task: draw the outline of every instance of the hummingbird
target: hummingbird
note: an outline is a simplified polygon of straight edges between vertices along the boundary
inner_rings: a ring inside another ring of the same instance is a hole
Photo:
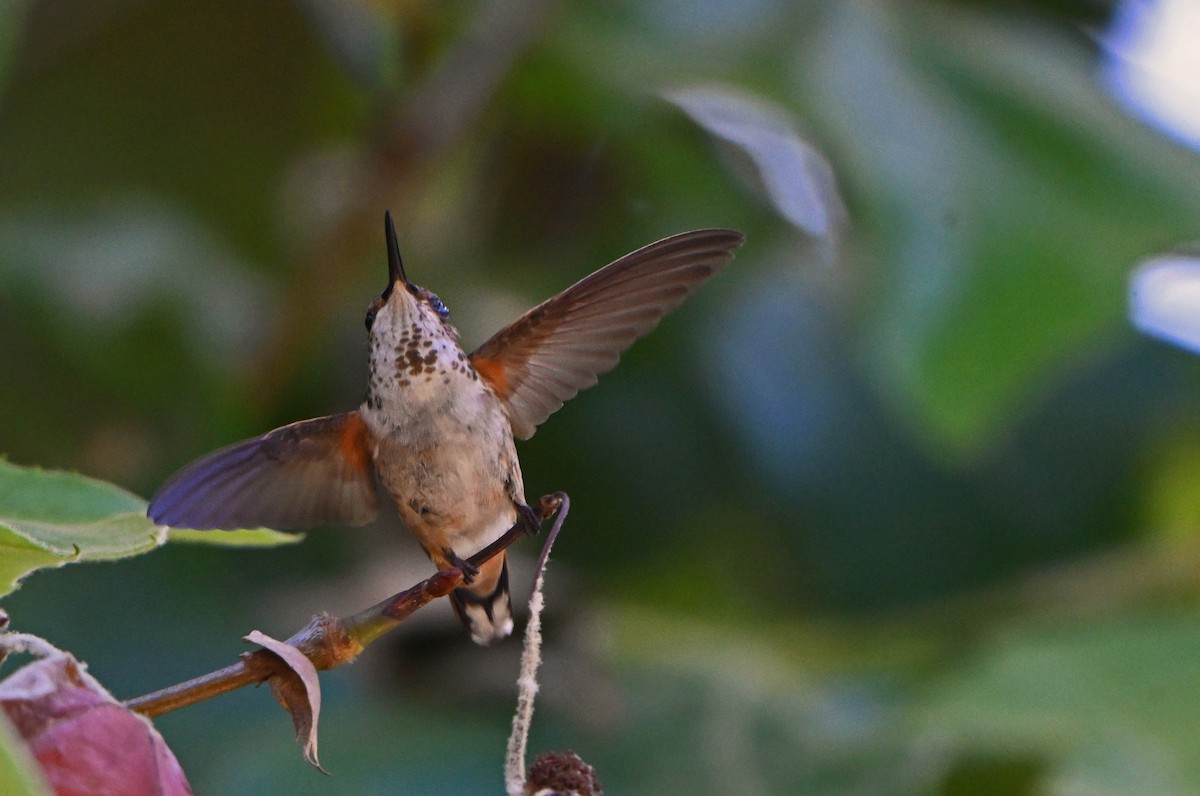
[[[391,214],[384,215],[389,282],[369,305],[365,319],[369,342],[369,377],[365,400],[353,411],[296,422],[210,453],[170,476],[151,500],[146,513],[157,525],[205,530],[259,527],[297,531],[318,526],[368,524],[381,512],[379,484],[436,568],[461,567],[465,584],[450,594],[454,609],[476,643],[486,645],[507,637],[514,629],[506,557],[502,552],[475,569],[465,562],[520,521],[536,532],[539,520],[525,501],[523,478],[513,439],[528,439],[549,415],[616,365],[621,354],[702,283],[729,264],[745,237],[732,229],[700,229],[670,236],[623,256],[526,312],[470,353],[465,352],[446,306],[436,294],[408,280]]]

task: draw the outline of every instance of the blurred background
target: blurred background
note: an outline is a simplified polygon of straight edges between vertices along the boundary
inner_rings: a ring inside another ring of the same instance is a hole
[[[628,250],[683,229],[730,225],[748,235],[737,261],[520,447],[529,498],[562,489],[574,504],[549,572],[548,646],[531,750],[577,749],[613,794],[1180,794],[1200,792],[1200,477],[1200,361],[1135,333],[1126,319],[1126,278],[1140,258],[1188,243],[1200,234],[1200,138],[1177,88],[1160,45],[1186,26],[1161,3],[853,0],[560,3],[553,0],[195,3],[172,0],[3,0],[0,20],[0,452],[17,463],[78,470],[149,496],[171,471],[208,450],[294,420],[350,409],[363,398],[366,369],[363,311],[386,282],[382,212],[395,214],[409,275],[444,298],[469,348],[529,307]],[[499,793],[520,641],[477,649],[443,605],[433,605],[350,667],[326,675],[320,755],[333,780],[303,764],[287,718],[264,691],[245,690],[157,720],[199,793]],[[5,603],[15,625],[75,652],[119,697],[131,697],[227,664],[252,628],[284,638],[316,611],[355,612],[429,573],[428,561],[394,520],[362,529],[316,530],[297,545],[253,552],[172,545],[137,559],[37,573]],[[514,563],[515,594],[525,594],[538,542],[524,543]]]

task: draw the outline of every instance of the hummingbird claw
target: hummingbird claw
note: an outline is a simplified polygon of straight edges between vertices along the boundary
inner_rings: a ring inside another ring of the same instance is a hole
[[[463,583],[469,585],[473,582],[475,577],[479,572],[479,568],[468,561],[460,557],[448,548],[443,548],[443,556],[451,567],[459,569],[463,575]]]
[[[536,535],[541,531],[541,518],[536,510],[525,504],[517,503],[516,506],[518,516],[516,521],[525,527],[526,533],[531,536]]]

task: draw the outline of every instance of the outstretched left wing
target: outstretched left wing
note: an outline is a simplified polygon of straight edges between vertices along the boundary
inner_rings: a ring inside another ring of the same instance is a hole
[[[526,440],[533,435],[537,426],[579,391],[596,384],[598,375],[615,367],[621,353],[637,339],[651,331],[666,313],[678,306],[696,287],[727,265],[745,238],[740,232],[724,229],[704,229],[678,234],[640,248],[579,281],[564,292],[540,304],[497,333],[469,356],[473,366],[506,406],[515,436]]]

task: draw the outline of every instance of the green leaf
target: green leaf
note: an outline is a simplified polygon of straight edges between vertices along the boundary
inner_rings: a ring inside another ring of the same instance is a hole
[[[168,533],[169,540],[176,542],[203,543],[231,546],[258,547],[266,547],[296,543],[304,538],[304,534],[277,531],[265,528],[222,531],[179,529],[171,528]]]
[[[38,769],[30,754],[5,715],[0,711],[0,793],[16,796],[49,796],[50,792],[38,773]]]
[[[108,483],[76,474],[22,467],[0,459],[0,596],[13,590],[24,576],[36,570],[81,560],[109,560],[127,557],[153,549],[171,538],[189,541],[219,544],[264,546],[296,541],[297,536],[265,530],[218,532],[173,531],[169,537],[166,528],[157,526],[145,516],[146,502],[137,496]]]
[[[58,566],[76,560],[121,558],[152,549],[165,541],[165,533],[144,516],[145,502],[136,496],[109,484],[74,474],[22,467],[0,460],[0,589],[5,593],[15,588],[20,578],[37,569]]]
[[[1200,793],[1200,763],[1194,744],[1195,717],[1200,713],[1200,694],[1195,687],[1195,662],[1200,654],[1200,625],[1194,610],[1172,615],[1138,614],[1081,624],[1027,629],[998,638],[929,692],[913,735],[944,754],[966,759],[983,755],[1034,755],[1048,762],[1058,793]]]

